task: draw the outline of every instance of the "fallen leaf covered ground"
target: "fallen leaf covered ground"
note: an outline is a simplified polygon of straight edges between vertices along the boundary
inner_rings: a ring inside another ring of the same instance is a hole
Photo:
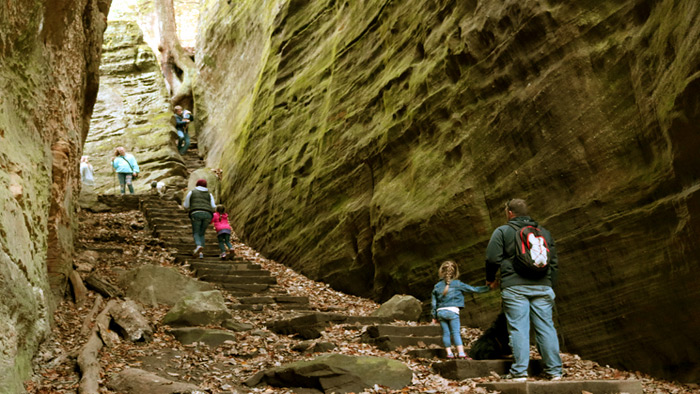
[[[99,355],[102,372],[101,393],[112,393],[105,385],[110,375],[130,367],[146,369],[168,379],[192,383],[213,393],[292,393],[292,390],[268,387],[248,389],[242,382],[260,370],[311,357],[291,349],[300,341],[289,336],[278,335],[265,329],[264,322],[289,315],[288,311],[269,310],[262,313],[246,311],[235,312],[238,320],[256,326],[250,331],[236,333],[237,340],[228,342],[217,348],[210,348],[202,344],[183,346],[168,333],[169,327],[159,324],[169,307],[144,305],[145,314],[154,328],[153,340],[147,343],[132,343],[124,341],[112,348],[103,348]],[[183,273],[189,274],[187,268],[174,262],[174,250],[169,250],[162,241],[149,235],[146,221],[139,211],[122,213],[80,213],[80,240],[75,264],[83,277],[91,270],[115,284],[120,273],[144,264],[156,264],[175,267]],[[87,340],[91,328],[89,316],[96,297],[92,291],[84,306],[77,307],[69,294],[56,305],[52,334],[42,346],[34,360],[34,375],[24,383],[28,393],[77,393],[80,377],[76,359],[79,351]],[[332,325],[317,341],[330,342],[337,346],[336,352],[352,355],[368,355],[394,358],[407,364],[414,372],[413,384],[401,390],[391,390],[380,387],[368,388],[365,393],[486,393],[484,389],[476,388],[477,383],[500,379],[496,376],[452,382],[430,371],[432,361],[410,358],[405,351],[385,352],[360,342],[361,329]],[[235,248],[238,255],[260,264],[278,278],[278,283],[292,295],[307,295],[313,308],[324,311],[339,311],[351,315],[368,315],[380,306],[373,301],[335,291],[325,284],[313,281],[274,261],[268,259],[244,244],[236,243]],[[566,379],[640,379],[645,393],[700,393],[698,385],[687,385],[655,379],[642,373],[617,370],[570,354],[562,354]],[[463,327],[463,337],[467,343],[477,338],[482,331]]]

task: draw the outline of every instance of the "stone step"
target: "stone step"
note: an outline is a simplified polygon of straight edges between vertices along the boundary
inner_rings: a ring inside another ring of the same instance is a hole
[[[191,229],[191,221],[189,218],[185,217],[170,218],[166,219],[150,217],[147,216],[147,221],[148,219],[149,225],[153,228],[158,228],[171,226],[190,226]]]
[[[174,207],[153,207],[147,206],[142,208],[147,216],[162,221],[168,221],[168,220],[184,218],[189,220],[188,212],[184,209],[180,209],[176,204]]]
[[[232,293],[242,293],[249,292],[250,294],[273,293],[275,292],[280,293],[286,292],[281,288],[273,284],[261,283],[222,283],[218,285],[223,289],[231,292]]]
[[[409,336],[422,337],[436,337],[441,338],[442,334],[441,327],[436,325],[412,326],[382,325],[368,326],[366,332],[370,338],[377,338],[383,336],[404,336],[411,337]]]
[[[242,270],[244,269],[236,270],[222,270],[203,268],[197,268],[194,270],[195,276],[201,279],[204,278],[224,278],[222,279],[233,277],[271,277],[271,272],[264,270]]]
[[[190,253],[194,248],[194,240],[191,234],[189,235],[182,234],[175,236],[164,236],[161,234],[155,233],[154,235],[159,238],[161,238],[164,242],[168,243],[170,247],[177,249],[186,255],[188,247],[190,249]],[[218,241],[215,234],[206,234],[204,240],[205,244],[205,248],[210,247],[216,248],[221,254],[221,252],[218,245]]]
[[[214,246],[208,246],[204,248],[205,257],[202,260],[192,254],[194,247],[193,245],[188,251],[190,253],[179,253],[175,255],[175,262],[180,263],[188,262],[189,264],[200,263],[225,264],[255,264],[249,262],[249,261],[239,257],[228,257],[223,261],[219,256],[220,250],[218,250],[218,246],[216,246],[217,249],[214,253]]]
[[[194,239],[191,233],[191,230],[188,231],[184,230],[178,233],[174,232],[171,234],[165,234],[158,232],[154,232],[155,235],[160,238],[172,245],[173,247],[178,248],[194,247]],[[215,233],[212,231],[207,231],[204,236],[205,246],[214,246],[218,249],[218,240]]]
[[[242,310],[260,312],[264,311],[267,308],[272,308],[280,310],[297,311],[306,311],[311,310],[310,304],[234,304],[229,306],[229,309],[234,310]]]
[[[564,381],[538,381],[516,382],[502,381],[482,383],[477,384],[477,387],[482,387],[490,391],[497,391],[503,394],[580,394],[585,392],[597,394],[619,394],[623,393],[632,394],[643,394],[641,382],[636,380],[566,380]]]
[[[334,324],[359,325],[380,324],[386,324],[394,319],[386,317],[360,316],[349,316],[338,313],[318,312],[314,312],[286,319],[282,319],[266,322],[265,324],[270,330],[283,335],[296,335],[304,339],[313,339],[321,337],[321,332],[328,326]]]
[[[437,373],[446,379],[457,380],[461,380],[479,377],[484,377],[488,376],[493,372],[499,375],[504,375],[508,373],[513,359],[487,360],[474,360],[454,359],[433,363],[431,367]],[[528,371],[528,376],[537,376],[543,372],[541,361],[534,359],[529,362]]]
[[[236,299],[242,304],[308,304],[309,300],[308,297],[304,296],[278,295],[279,296],[261,296],[239,297]]]
[[[446,353],[445,349],[441,347],[441,348],[414,349],[408,351],[407,354],[412,357],[416,358],[431,359],[446,359]]]
[[[184,231],[188,231],[191,235],[192,231],[192,224],[188,219],[187,223],[177,224],[157,224],[150,226],[153,231],[157,231],[165,234],[174,233],[178,233]]]
[[[363,335],[363,342],[371,344],[381,350],[388,351],[393,351],[400,347],[425,347],[433,345],[442,346],[442,342],[441,338],[431,336],[427,337],[392,336],[382,336],[375,338],[370,338],[367,336]]]
[[[198,260],[191,261],[190,264],[191,269],[200,269],[219,270],[224,272],[228,271],[245,270],[261,270],[261,266],[258,264],[249,263],[244,260],[236,261],[228,260],[208,261],[201,260],[197,259]]]
[[[200,280],[220,284],[268,284],[268,285],[277,283],[276,277],[270,276],[246,276],[224,275],[216,275],[209,274],[205,275],[197,276]]]

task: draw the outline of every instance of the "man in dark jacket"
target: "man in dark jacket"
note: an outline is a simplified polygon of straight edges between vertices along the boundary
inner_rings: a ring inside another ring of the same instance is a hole
[[[549,232],[528,216],[527,203],[521,199],[513,199],[506,204],[505,211],[508,223],[497,228],[493,233],[487,247],[486,258],[486,282],[492,289],[497,286],[496,274],[500,269],[503,307],[508,323],[510,344],[513,351],[514,361],[506,378],[521,381],[526,381],[530,350],[530,321],[534,325],[538,347],[545,365],[544,372],[553,380],[561,380],[562,368],[557,333],[552,320],[552,312],[555,296],[552,288],[556,280],[558,268],[558,263],[554,240]],[[528,225],[540,228],[549,250],[549,270],[543,277],[532,279],[518,274],[513,266],[516,244],[516,231],[513,226],[520,228]]]
[[[180,154],[183,155],[186,153],[190,145],[190,137],[188,132],[188,128],[189,124],[192,120],[192,115],[188,110],[184,110],[180,105],[174,107],[175,124],[178,137],[177,147]]]

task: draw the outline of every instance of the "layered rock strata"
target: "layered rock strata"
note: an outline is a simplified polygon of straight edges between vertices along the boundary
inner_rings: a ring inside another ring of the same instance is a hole
[[[136,157],[143,175],[134,184],[137,192],[149,191],[151,181],[164,181],[166,185],[185,186],[187,171],[175,145],[175,130],[171,121],[172,115],[164,82],[158,62],[152,50],[143,40],[143,33],[136,22],[125,20],[110,20],[104,39],[99,91],[85,147],[85,154],[89,156],[95,170],[95,191],[99,193],[119,193],[119,186],[110,163],[116,147],[123,146]]]
[[[562,270],[558,291],[558,321],[564,349],[604,362],[684,381],[700,381],[699,311],[700,199],[699,187],[700,55],[700,6],[696,0],[579,1],[371,0],[356,2],[277,0],[239,2],[204,1],[198,55],[197,111],[204,125],[198,142],[209,150],[208,164],[223,168],[222,198],[229,205],[237,234],[269,256],[342,290],[385,300],[400,292],[427,298],[441,260],[458,259],[466,282],[482,283],[484,250],[492,230],[504,222],[503,203],[514,196],[528,199],[532,211],[557,237]],[[484,324],[498,313],[498,293],[476,297],[464,311],[472,322]]]
[[[71,271],[75,222],[75,202],[79,185],[78,163],[98,89],[100,51],[110,0],[86,0],[64,1],[27,0],[4,2],[0,7],[0,169],[0,291],[3,295],[0,304],[0,380],[3,392],[24,392],[22,382],[31,372],[31,359],[39,343],[50,332],[52,293],[61,294],[66,290],[68,275]]]

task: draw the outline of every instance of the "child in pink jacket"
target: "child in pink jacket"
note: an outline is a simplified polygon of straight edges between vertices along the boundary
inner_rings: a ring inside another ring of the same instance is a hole
[[[220,256],[224,260],[227,256],[227,251],[233,254],[234,250],[230,241],[232,229],[228,221],[228,215],[225,211],[225,207],[222,205],[218,205],[211,222],[217,232],[218,243],[222,253]]]

